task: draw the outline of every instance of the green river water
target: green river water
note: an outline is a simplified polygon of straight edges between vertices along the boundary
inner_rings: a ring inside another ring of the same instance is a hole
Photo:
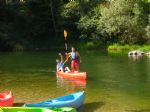
[[[84,112],[150,112],[150,58],[145,56],[137,58],[130,58],[125,54],[109,54],[105,52],[97,51],[84,51],[80,52],[82,58],[82,62],[80,67],[81,71],[87,71],[87,80],[85,81],[71,80],[67,79],[57,78],[55,72],[55,67],[56,65],[55,60],[58,56],[57,55],[58,52],[49,51],[51,52],[34,52],[0,53],[0,91],[1,93],[8,90],[12,91],[15,97],[15,106],[20,106],[25,103],[29,103],[42,101],[68,94],[79,91],[86,91],[86,96],[83,108],[79,111]]]

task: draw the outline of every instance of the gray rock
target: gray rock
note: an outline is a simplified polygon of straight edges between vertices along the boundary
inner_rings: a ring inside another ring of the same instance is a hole
[[[128,56],[141,56],[145,54],[143,51],[137,50],[132,51],[128,52]]]

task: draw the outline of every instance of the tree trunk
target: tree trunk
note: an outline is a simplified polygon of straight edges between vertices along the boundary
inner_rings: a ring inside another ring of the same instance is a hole
[[[0,0],[0,6],[6,5],[7,4],[7,0]]]
[[[49,5],[51,9],[51,12],[53,24],[55,32],[56,37],[58,37],[56,27],[56,23],[53,11],[53,4],[52,0],[50,0],[50,4]]]

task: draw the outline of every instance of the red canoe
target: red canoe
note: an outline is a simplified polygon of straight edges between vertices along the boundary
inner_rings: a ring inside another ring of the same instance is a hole
[[[6,92],[2,93],[0,95],[0,107],[4,107],[13,106],[14,99],[11,91]]]
[[[60,76],[67,78],[71,78],[76,79],[85,80],[86,78],[86,72],[80,72],[68,73],[60,71],[61,72],[57,72],[57,75]]]

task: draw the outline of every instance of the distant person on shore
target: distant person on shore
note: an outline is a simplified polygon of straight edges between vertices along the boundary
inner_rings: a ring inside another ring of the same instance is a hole
[[[67,56],[68,54],[71,59],[71,72],[75,72],[75,71],[79,72],[79,61],[81,64],[81,57],[78,51],[77,52],[74,47],[71,48],[71,52],[70,53],[66,53]]]
[[[61,71],[66,72],[70,72],[70,71],[69,67],[65,67],[64,64],[67,62],[63,60],[63,57],[61,53],[57,54],[60,56],[60,60],[58,59],[56,59],[56,64],[57,62],[56,68],[57,72]]]

